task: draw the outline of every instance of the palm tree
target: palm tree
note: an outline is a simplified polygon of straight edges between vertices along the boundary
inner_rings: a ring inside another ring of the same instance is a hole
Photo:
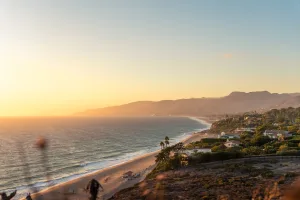
[[[169,144],[169,141],[167,140],[165,142],[167,148]]]
[[[167,135],[165,138],[165,143],[167,147],[169,144],[169,137]]]
[[[165,162],[169,160],[170,158],[170,150],[166,149],[163,150],[158,154],[154,157],[156,157],[156,161],[157,163],[161,162]]]
[[[165,144],[164,143],[162,140],[160,143],[161,149],[164,149]]]

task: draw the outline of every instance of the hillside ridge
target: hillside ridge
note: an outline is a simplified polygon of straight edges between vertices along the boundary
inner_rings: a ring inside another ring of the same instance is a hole
[[[74,114],[78,116],[171,116],[181,116],[185,115],[196,116],[202,116],[224,114],[234,114],[252,111],[264,112],[274,108],[300,107],[300,93],[281,93],[283,94],[275,93],[271,93],[267,91],[243,92],[235,91],[226,96],[217,98],[196,98],[172,100],[150,101],[139,101],[121,105],[102,108],[97,108]]]

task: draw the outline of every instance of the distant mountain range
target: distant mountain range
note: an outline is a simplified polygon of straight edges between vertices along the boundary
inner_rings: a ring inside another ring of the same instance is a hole
[[[275,108],[296,107],[300,107],[300,93],[285,93],[281,94],[275,93],[271,93],[267,91],[260,91],[258,92],[252,92],[248,93],[242,92],[233,92],[227,96],[218,98],[195,98],[189,99],[167,100],[153,102],[155,101],[140,101],[122,105],[89,110],[75,114],[82,116],[171,116],[181,116],[185,115],[196,116],[205,116],[219,114],[234,114],[252,111],[263,112]]]

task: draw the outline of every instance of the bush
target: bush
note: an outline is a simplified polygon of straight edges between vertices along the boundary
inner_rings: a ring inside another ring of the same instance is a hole
[[[252,138],[253,134],[248,132],[244,132],[240,135],[240,139],[243,140],[247,140]]]
[[[199,141],[193,142],[189,144],[184,148],[188,149],[201,148],[210,148],[214,146],[222,144],[224,142],[215,141],[217,142],[212,143],[208,143],[204,141],[200,140],[202,141]]]
[[[181,163],[182,157],[180,154],[175,154],[174,157],[169,160],[169,168],[173,169],[177,169],[181,167]]]
[[[299,127],[297,126],[289,126],[288,129],[288,131],[293,133],[297,133],[297,132],[299,129]]]
[[[274,175],[273,171],[270,170],[265,168],[266,169],[262,169],[265,170],[261,173],[262,177],[266,178],[270,178],[274,177]]]
[[[200,141],[203,143],[213,144],[216,143],[221,143],[226,142],[226,139],[220,138],[204,138]]]
[[[277,152],[277,155],[284,156],[300,156],[300,151],[296,150],[289,150],[287,151]]]
[[[194,156],[189,158],[189,163],[192,164],[203,163],[207,162],[220,161],[231,159],[242,158],[243,156],[244,155],[240,152],[217,152],[213,153],[199,153]]]
[[[226,146],[223,144],[215,146],[211,149],[212,151],[213,152],[221,152],[226,150]]]
[[[242,148],[243,147],[237,146],[236,147],[228,148],[225,150],[228,152],[241,152]]]
[[[257,127],[256,129],[256,133],[261,134],[266,130],[269,129],[273,129],[277,128],[275,127],[271,124],[264,124],[262,125]]]
[[[277,148],[275,148],[275,147],[270,145],[266,145],[264,148],[264,153],[267,154],[273,154],[277,152]]]
[[[289,172],[285,174],[285,177],[296,177],[297,175],[297,174],[293,172]]]
[[[253,138],[250,140],[252,141],[250,141],[253,146],[261,146],[265,144],[270,142],[271,140],[268,136],[264,136],[260,134],[255,134]]]
[[[262,150],[260,147],[255,146],[252,146],[242,149],[242,153],[244,153],[246,155],[261,155],[263,151]]]

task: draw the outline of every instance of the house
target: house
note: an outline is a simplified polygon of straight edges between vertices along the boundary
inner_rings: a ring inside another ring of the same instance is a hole
[[[199,153],[211,153],[212,152],[210,148],[196,148],[191,150],[186,150],[182,153],[184,153],[189,156],[196,152]]]
[[[241,137],[239,135],[229,134],[224,133],[226,132],[222,132],[219,136],[218,134],[218,138],[223,139],[238,139]]]
[[[238,134],[240,134],[244,132],[246,132],[255,133],[256,129],[257,128],[237,128],[234,132]]]
[[[262,134],[265,136],[268,136],[269,138],[274,139],[287,138],[292,137],[292,134],[288,132],[290,131],[278,130],[264,130],[266,131]]]
[[[240,146],[240,142],[238,141],[232,140],[228,140],[223,144],[228,148],[230,148]]]

